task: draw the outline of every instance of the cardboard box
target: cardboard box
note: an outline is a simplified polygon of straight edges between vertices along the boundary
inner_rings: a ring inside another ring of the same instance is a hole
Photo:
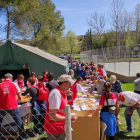
[[[72,135],[72,140],[100,140],[100,117],[99,113],[92,117],[88,117],[88,115],[92,113],[94,111],[88,110],[79,111],[71,110],[72,113],[76,113],[78,117],[79,118],[75,121],[77,122],[72,122],[72,130],[73,128]]]

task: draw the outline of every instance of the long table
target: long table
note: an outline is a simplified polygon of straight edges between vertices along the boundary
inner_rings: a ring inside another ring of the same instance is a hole
[[[20,117],[23,117],[30,113],[31,113],[31,103],[30,102],[20,105],[18,105],[18,106],[20,113]],[[15,122],[10,114],[6,114],[4,118],[3,119],[2,126],[5,125]]]

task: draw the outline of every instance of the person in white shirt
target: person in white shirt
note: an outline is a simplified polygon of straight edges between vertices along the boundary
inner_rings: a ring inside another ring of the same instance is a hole
[[[77,97],[77,93],[81,93],[87,95],[87,93],[85,93],[85,91],[83,87],[82,88],[81,84],[83,80],[81,77],[78,77],[76,81],[72,87],[71,90],[73,92],[73,96],[76,98]]]
[[[105,78],[106,81],[107,79],[107,72],[105,68],[104,70],[104,65],[101,65],[101,66],[103,70],[103,74]]]
[[[125,91],[117,94],[116,92],[116,94],[118,98],[119,103],[120,107],[123,103],[123,105],[127,105],[126,106],[125,113],[124,111],[127,127],[127,129],[122,132],[133,132],[132,119],[133,111],[136,109],[140,117],[140,95],[136,93],[129,91]]]
[[[59,85],[51,91],[48,98],[47,109],[46,115],[45,118],[44,128],[47,133],[50,140],[61,139],[61,140],[65,140],[65,113],[62,112],[62,109],[65,109],[65,105],[67,105],[67,99],[65,91],[69,90],[69,89],[74,82],[71,77],[70,75],[64,74],[58,78],[58,83]],[[71,114],[71,120],[74,121],[77,119],[77,116],[73,114]]]

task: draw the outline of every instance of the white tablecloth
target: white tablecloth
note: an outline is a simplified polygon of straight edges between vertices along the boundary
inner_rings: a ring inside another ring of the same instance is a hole
[[[23,105],[18,105],[18,106],[20,113],[20,117],[22,117],[30,113],[31,113],[31,106],[30,101],[29,103],[21,104]],[[2,125],[6,125],[7,124],[15,122],[14,121],[11,115],[9,114],[7,114],[3,119]]]

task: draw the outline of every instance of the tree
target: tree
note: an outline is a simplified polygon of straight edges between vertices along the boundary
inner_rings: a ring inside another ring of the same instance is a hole
[[[103,49],[103,36],[105,32],[105,27],[106,23],[105,16],[104,14],[99,15],[96,11],[91,15],[91,19],[88,21],[88,25],[91,27],[94,34],[98,36],[96,37],[99,37],[100,42],[102,46]]]
[[[51,0],[42,0],[44,1],[37,0],[29,1],[31,0],[26,0],[26,2],[24,1],[21,2],[21,6],[15,10],[15,12],[18,16],[17,17],[14,21],[17,26],[19,30],[25,33],[25,37],[30,40],[32,46],[42,46],[46,49],[51,46],[56,45],[57,38],[61,36],[62,34],[62,32],[65,28],[64,23],[64,19],[61,15],[61,13],[58,9],[57,11],[56,8],[54,4],[53,4]],[[19,24],[19,20],[20,22],[20,26],[18,26]]]
[[[124,4],[122,0],[113,0],[111,4],[111,11],[110,15],[111,19],[111,25],[113,26],[116,33],[116,45],[117,47],[118,39],[118,31],[120,31],[121,27],[121,23],[122,15]]]
[[[7,39],[11,36],[13,31],[15,30],[12,30],[16,28],[15,27],[13,21],[13,19],[12,21],[14,14],[13,16],[13,11],[15,7],[15,6],[19,4],[19,0],[1,0],[0,3],[0,13],[2,16],[3,14],[6,19],[7,23],[8,24],[1,26],[3,27],[1,27],[4,32],[6,31],[6,35],[7,33],[6,37]]]
[[[92,49],[91,50],[93,49],[93,37],[91,29],[87,31],[84,37],[83,42],[81,48],[82,46],[83,51],[86,50]]]
[[[136,36],[136,43],[139,44],[140,42],[140,4],[137,4],[135,8],[134,19],[135,17],[135,23],[134,26],[135,24]]]
[[[72,30],[68,30],[67,35],[66,33],[66,37],[68,41],[69,48],[71,55],[72,55],[75,49],[78,44],[78,40],[75,34]]]

